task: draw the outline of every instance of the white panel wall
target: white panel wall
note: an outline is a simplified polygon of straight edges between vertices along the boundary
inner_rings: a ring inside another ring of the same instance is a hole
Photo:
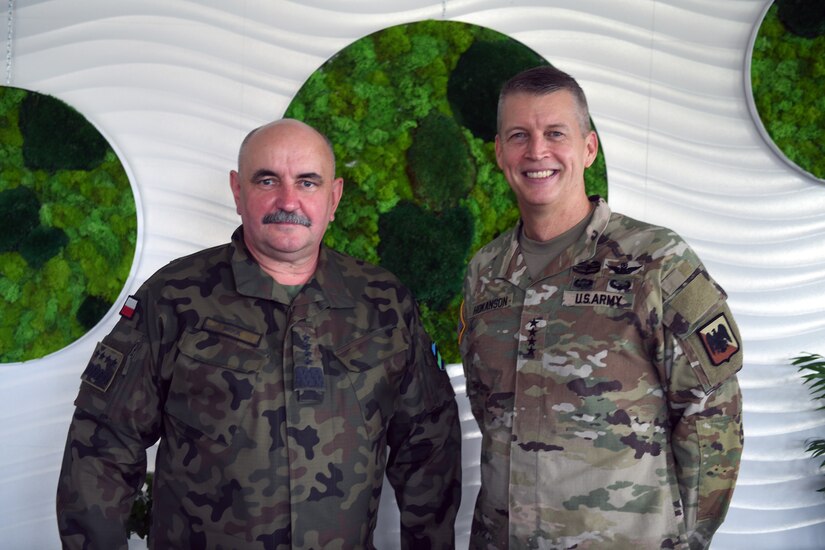
[[[141,211],[137,257],[124,296],[169,259],[227,240],[237,221],[227,183],[241,137],[255,125],[280,117],[305,79],[334,53],[363,36],[389,26],[428,18],[461,21],[490,27],[519,40],[580,80],[588,96],[606,155],[613,209],[679,231],[695,248],[725,289],[744,336],[746,366],[740,377],[744,393],[746,445],[740,480],[729,516],[714,541],[713,549],[812,549],[825,547],[825,495],[815,492],[825,481],[817,463],[804,453],[804,440],[825,433],[825,413],[816,409],[788,359],[802,351],[825,353],[825,185],[788,167],[763,140],[749,112],[746,67],[750,40],[769,0],[377,0],[235,0],[19,0],[0,3],[0,10],[14,4],[10,84],[60,97],[84,113],[112,143],[128,168]],[[53,502],[58,469],[79,375],[95,344],[116,322],[111,312],[97,328],[68,348],[40,360],[0,367],[0,548],[59,548]],[[466,547],[471,511],[478,483],[478,432],[467,405],[460,365],[449,368],[463,410],[465,489],[459,524],[459,547]],[[397,514],[388,492],[380,516],[379,548],[397,548]],[[9,30],[0,18],[0,49]]]

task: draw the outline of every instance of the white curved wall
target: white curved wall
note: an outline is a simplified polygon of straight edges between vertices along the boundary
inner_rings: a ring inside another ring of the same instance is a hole
[[[171,258],[227,240],[237,222],[226,177],[244,133],[258,124],[280,116],[306,78],[334,53],[361,37],[385,27],[428,18],[460,21],[486,26],[514,37],[579,79],[587,93],[606,154],[612,207],[627,214],[675,229],[691,243],[726,290],[744,338],[746,365],[740,377],[744,393],[746,446],[740,479],[728,519],[714,540],[713,549],[808,549],[825,547],[825,495],[815,492],[825,479],[803,450],[805,438],[824,435],[825,413],[817,410],[788,359],[802,351],[825,352],[825,185],[788,168],[762,139],[747,107],[745,70],[750,38],[769,0],[393,0],[224,1],[216,0],[18,0],[14,3],[12,85],[58,96],[84,113],[114,145],[128,169],[140,203],[140,232],[136,263],[124,295]],[[98,327],[68,348],[37,361],[0,367],[0,548],[59,548],[53,506],[56,478],[78,378],[95,343],[115,324],[112,312]],[[459,547],[465,547],[478,476],[478,433],[464,396],[460,365],[449,368],[462,405],[465,443],[465,490],[459,525]],[[378,547],[393,549],[396,517],[390,493],[385,493]],[[0,49],[6,42],[6,17],[0,18]]]

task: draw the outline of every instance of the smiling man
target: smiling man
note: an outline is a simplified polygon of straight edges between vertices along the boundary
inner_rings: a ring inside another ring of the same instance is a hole
[[[500,93],[496,158],[516,197],[522,218],[517,226],[482,248],[470,262],[466,274],[459,339],[471,408],[482,432],[481,483],[471,532],[471,549],[573,548],[588,549],[706,548],[725,516],[737,476],[742,447],[741,397],[736,375],[742,365],[741,339],[723,293],[685,242],[673,232],[612,212],[604,200],[586,195],[584,173],[596,157],[599,142],[591,127],[585,94],[572,77],[550,66],[527,70],[507,82]]]
[[[161,549],[272,549],[371,548],[384,475],[394,487],[400,510],[402,548],[454,548],[454,521],[460,500],[460,435],[457,408],[449,378],[436,360],[410,292],[389,272],[326,248],[321,241],[343,195],[343,181],[335,176],[334,152],[324,136],[300,121],[280,120],[252,131],[241,144],[237,171],[230,172],[230,185],[242,223],[228,243],[173,261],[150,278],[129,298],[113,331],[99,343],[84,372],[64,456],[57,497],[58,524],[64,548],[126,549],[126,520],[147,468],[145,450],[159,440],[154,479],[150,547]]]

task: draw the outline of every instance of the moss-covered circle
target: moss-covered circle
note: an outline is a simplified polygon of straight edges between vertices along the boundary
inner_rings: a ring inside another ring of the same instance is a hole
[[[513,194],[496,164],[494,145],[497,96],[502,83],[525,68],[548,63],[534,51],[502,34],[475,25],[444,21],[424,21],[387,28],[358,40],[331,58],[307,80],[287,109],[285,116],[302,119],[326,134],[335,146],[338,174],[345,179],[344,196],[325,238],[326,245],[389,268],[412,290],[420,304],[424,325],[450,363],[459,361],[456,337],[463,273],[467,262],[477,249],[516,223],[519,215]],[[587,191],[607,197],[607,186],[604,159],[601,151],[593,167],[586,172]]]
[[[806,0],[777,0],[768,7],[754,37],[750,60],[750,72],[748,76],[752,95],[752,108],[768,141],[787,162],[818,179],[825,180],[825,80],[825,2]]]
[[[16,362],[39,358],[66,346],[82,336],[102,318],[120,294],[131,268],[136,241],[137,223],[134,197],[124,168],[108,143],[80,113],[58,99],[21,89],[0,86],[0,219],[4,220],[0,226],[0,363]]]

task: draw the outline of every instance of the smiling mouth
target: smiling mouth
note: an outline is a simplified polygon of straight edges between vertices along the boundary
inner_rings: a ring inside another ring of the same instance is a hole
[[[542,179],[551,177],[556,174],[559,170],[542,170],[540,171],[528,171],[524,173],[527,178],[534,179]]]

